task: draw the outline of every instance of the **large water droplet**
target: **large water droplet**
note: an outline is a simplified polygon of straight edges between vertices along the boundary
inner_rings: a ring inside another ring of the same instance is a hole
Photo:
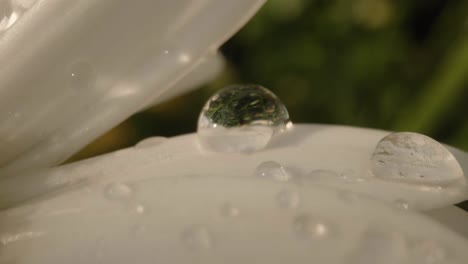
[[[300,201],[300,197],[298,193],[294,191],[285,190],[280,192],[279,192],[276,197],[276,201],[280,209],[295,209],[299,207]]]
[[[424,135],[407,132],[389,134],[378,143],[372,157],[372,171],[375,176],[387,180],[393,180],[402,181],[410,183],[437,184],[449,184],[455,181],[464,179],[464,174],[459,164],[453,155],[442,145],[436,141]]]
[[[79,61],[72,64],[69,69],[70,73],[70,84],[73,89],[86,89],[93,88],[96,82],[97,76],[95,69],[91,65],[91,64],[85,61]]]
[[[330,226],[327,222],[322,219],[318,218],[305,214],[304,214],[295,218],[293,222],[293,230],[296,235],[301,238],[308,239],[324,239],[330,236],[331,233]]]
[[[21,15],[20,10],[15,10],[18,8],[15,8],[11,0],[1,0],[0,3],[0,34],[1,34],[9,29],[10,27],[14,25]]]
[[[115,182],[117,183],[112,183],[105,187],[104,194],[109,200],[118,201],[124,201],[130,199],[133,195],[133,189],[128,185],[123,183]]]
[[[185,246],[190,249],[197,250],[204,250],[211,249],[213,246],[213,239],[211,235],[208,230],[204,227],[200,226],[192,226],[183,231],[183,232],[181,236],[182,241]]]
[[[255,172],[257,176],[264,178],[270,178],[279,181],[287,181],[291,179],[291,175],[286,171],[282,165],[274,161],[267,161],[262,163],[257,167],[256,172]]]
[[[258,85],[232,85],[223,89],[210,98],[203,108],[198,121],[198,136],[203,146],[218,152],[252,152],[264,148],[270,141],[274,134],[285,129],[290,124],[288,111],[279,99],[272,93],[268,90]]]

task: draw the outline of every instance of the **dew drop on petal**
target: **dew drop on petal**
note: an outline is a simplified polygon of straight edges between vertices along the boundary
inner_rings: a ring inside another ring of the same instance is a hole
[[[398,208],[404,210],[408,210],[410,209],[410,205],[409,204],[406,200],[402,199],[398,199],[394,201],[394,203],[397,207]]]
[[[104,192],[104,196],[108,199],[114,201],[122,201],[129,200],[133,195],[133,189],[128,185],[123,183],[117,182],[109,184],[105,187]]]
[[[230,203],[225,203],[221,206],[220,210],[220,214],[224,217],[235,217],[239,215],[240,214],[240,210],[236,207],[234,206]]]
[[[279,181],[289,181],[291,178],[291,176],[285,169],[282,165],[274,161],[265,161],[267,162],[262,162],[257,168],[255,172],[255,173],[258,177],[272,179]]]
[[[288,111],[281,101],[270,91],[258,85],[231,85],[221,90],[209,99],[203,108],[199,117],[198,126],[198,134],[202,147],[219,152],[250,153],[265,148],[275,134],[287,129],[290,124]]]
[[[85,61],[79,61],[72,64],[69,69],[70,85],[72,88],[77,90],[88,89],[94,88],[96,82],[97,76],[96,72],[93,66],[89,63]]]
[[[419,183],[427,185],[437,185],[450,184],[456,181],[464,181],[464,173],[456,159],[442,144],[422,134],[405,132],[391,134],[383,138],[377,145],[371,158],[373,174],[377,177],[386,180],[391,180],[409,183]]]
[[[305,214],[301,214],[293,220],[293,231],[296,236],[303,239],[310,239],[317,240],[324,239],[329,237],[331,233],[330,226],[327,222],[322,219]]]

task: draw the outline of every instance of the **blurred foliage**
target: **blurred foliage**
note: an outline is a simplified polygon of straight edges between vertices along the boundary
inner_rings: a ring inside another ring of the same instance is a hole
[[[136,115],[77,155],[75,159],[97,154],[131,145],[145,137],[154,136],[171,136],[195,131],[198,113],[206,100],[218,89],[233,83],[257,83],[269,88],[279,96],[288,108],[293,122],[343,124],[393,130],[418,131],[444,142],[468,150],[468,47],[468,1],[460,0],[269,0],[259,13],[236,35],[221,48],[228,61],[228,67],[218,79],[200,89]]]

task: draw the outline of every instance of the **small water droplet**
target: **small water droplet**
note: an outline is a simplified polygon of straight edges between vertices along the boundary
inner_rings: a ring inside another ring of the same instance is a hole
[[[371,159],[372,163],[372,171],[376,177],[386,180],[390,180],[403,181],[409,183],[413,183],[434,184],[438,185],[443,184],[449,184],[459,180],[464,180],[464,174],[459,164],[453,155],[442,145],[438,142],[424,135],[415,133],[404,132],[387,135],[377,145]]]
[[[425,264],[436,264],[447,263],[447,252],[445,248],[438,243],[434,241],[430,240],[426,240],[424,241],[418,241],[412,249],[412,255],[416,263]]]
[[[280,209],[295,209],[299,207],[300,201],[300,196],[297,192],[293,191],[285,190],[280,192],[279,192],[276,197],[276,201]]]
[[[109,199],[109,200],[118,201],[122,201],[129,200],[133,195],[133,189],[128,185],[123,183],[115,182],[117,183],[112,183],[105,187],[105,197]]]
[[[137,204],[134,208],[135,212],[139,214],[144,214],[146,212],[146,208],[142,205],[141,204]]]
[[[140,149],[149,148],[159,145],[167,140],[167,138],[165,137],[150,137],[152,138],[148,138],[141,141],[135,146],[136,149]]]
[[[70,75],[70,84],[73,89],[81,90],[82,89],[88,89],[93,88],[96,82],[97,75],[95,69],[91,65],[91,64],[85,61],[79,61],[72,64],[69,69]]]
[[[198,123],[198,135],[202,146],[215,151],[222,152],[236,152],[247,153],[256,151],[265,148],[275,133],[285,130],[289,122],[289,115],[285,107],[279,99],[272,93],[268,90],[258,85],[232,85],[223,89],[210,98],[203,108],[200,115]]]
[[[410,208],[409,204],[406,200],[402,199],[398,199],[394,201],[394,203],[397,207],[398,208],[404,210],[409,210]]]
[[[295,218],[293,222],[293,231],[298,237],[306,239],[324,239],[330,236],[331,231],[330,226],[327,222],[322,219],[310,216],[310,215],[303,214]]]
[[[268,161],[261,163],[257,168],[255,174],[260,177],[265,178],[273,179],[279,181],[287,181],[291,179],[291,175],[286,171],[282,165],[274,161]]]
[[[239,215],[240,214],[240,210],[236,207],[235,207],[230,203],[226,203],[222,205],[220,209],[220,214],[224,217],[235,217]]]
[[[205,227],[199,226],[192,226],[183,231],[183,232],[181,236],[181,239],[183,243],[188,249],[195,250],[207,250],[212,248],[213,246],[213,239],[210,233]]]

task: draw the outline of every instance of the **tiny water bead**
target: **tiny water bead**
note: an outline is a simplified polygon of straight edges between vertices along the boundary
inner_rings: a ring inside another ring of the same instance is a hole
[[[372,172],[376,177],[387,180],[403,181],[409,183],[435,184],[437,185],[449,184],[460,180],[464,180],[464,173],[456,159],[443,145],[427,136],[421,134],[408,132],[400,132],[391,134],[383,138],[377,145],[371,159]]]
[[[70,84],[73,89],[88,89],[93,88],[96,82],[97,78],[97,74],[94,68],[89,62],[85,61],[78,61],[69,66],[69,70]]]
[[[402,199],[398,199],[394,201],[394,205],[395,204],[397,208],[404,210],[408,210],[410,209],[410,205],[409,204],[406,200]]]
[[[330,226],[327,222],[322,219],[311,216],[307,214],[302,214],[295,218],[293,222],[293,231],[296,236],[303,239],[310,239],[317,240],[324,239],[330,236],[331,233]]]
[[[265,88],[258,85],[231,85],[221,90],[209,99],[203,108],[200,115],[198,123],[198,135],[202,146],[218,152],[234,152],[247,153],[256,151],[265,148],[275,134],[286,129],[290,124],[288,111],[281,101],[271,92]]]
[[[115,201],[122,201],[129,200],[133,195],[133,189],[128,185],[123,183],[117,182],[109,184],[105,187],[104,192],[105,197],[110,200]]]
[[[259,177],[273,179],[279,181],[287,181],[291,179],[291,176],[285,169],[282,165],[274,161],[265,161],[267,162],[262,162],[257,168],[255,172],[255,174]]]
[[[240,209],[234,206],[230,203],[225,203],[221,206],[220,211],[221,216],[226,217],[235,217],[239,215],[240,213]]]
[[[192,226],[184,230],[181,236],[182,243],[189,249],[192,250],[207,250],[212,248],[213,246],[213,239],[210,233],[205,227],[201,226]]]

